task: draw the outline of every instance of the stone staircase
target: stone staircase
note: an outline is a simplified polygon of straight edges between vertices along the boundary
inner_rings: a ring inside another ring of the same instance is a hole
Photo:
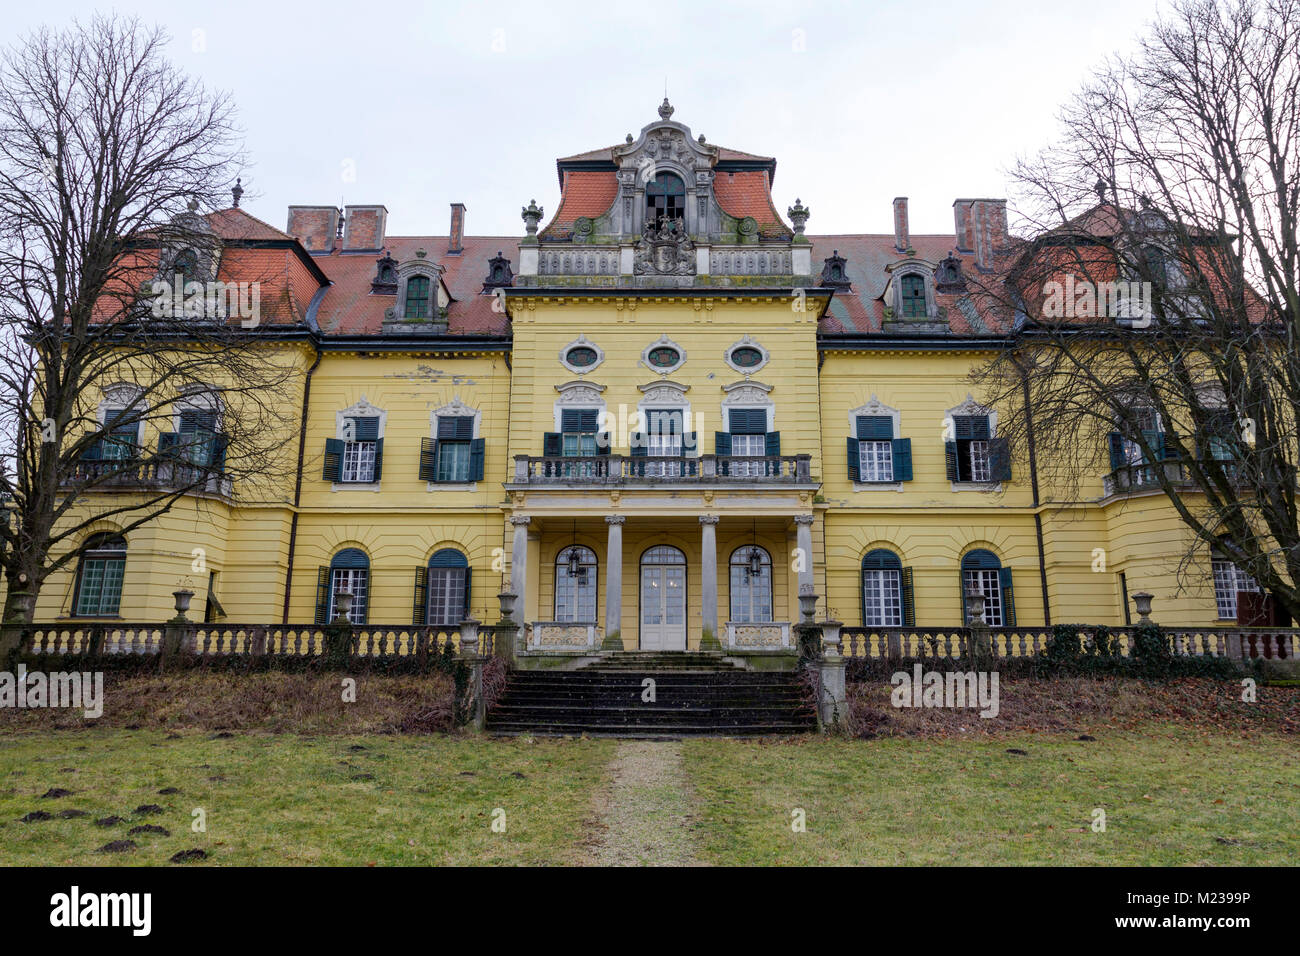
[[[795,671],[749,671],[717,654],[695,652],[681,653],[630,652],[617,654],[580,669],[512,671],[504,692],[487,717],[487,731],[500,734],[534,733],[564,735],[584,734],[629,737],[679,737],[687,735],[727,735],[744,736],[806,733],[817,729],[814,705]],[[647,677],[653,680],[654,700],[644,700]]]

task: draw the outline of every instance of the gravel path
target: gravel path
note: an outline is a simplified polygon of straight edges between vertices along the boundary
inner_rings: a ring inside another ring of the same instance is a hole
[[[610,768],[612,779],[609,789],[600,795],[596,811],[597,840],[591,848],[590,864],[603,866],[698,866],[690,820],[692,794],[684,769],[680,742],[625,741],[620,744]]]

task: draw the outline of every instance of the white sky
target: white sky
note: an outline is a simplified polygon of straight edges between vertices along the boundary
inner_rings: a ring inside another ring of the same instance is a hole
[[[168,29],[175,62],[235,97],[253,165],[244,175],[244,209],[284,229],[288,204],[386,204],[390,235],[446,233],[450,201],[466,202],[468,234],[522,235],[519,209],[534,197],[551,215],[558,202],[554,158],[612,144],[656,118],[666,79],[677,119],[712,143],[778,158],[774,196],[782,213],[798,196],[812,210],[809,233],[891,232],[891,198],[909,196],[912,233],[951,232],[953,198],[1007,195],[1006,168],[1054,136],[1056,109],[1103,56],[1126,49],[1156,11],[1155,0],[948,2],[756,2],[510,3],[209,2],[137,0],[115,7]],[[105,6],[47,1],[7,6],[0,36],[6,44],[43,22],[56,26]]]

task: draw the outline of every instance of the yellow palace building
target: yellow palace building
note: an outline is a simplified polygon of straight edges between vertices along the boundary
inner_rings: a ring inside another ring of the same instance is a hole
[[[531,649],[790,648],[801,587],[819,595],[819,612],[855,626],[959,626],[966,587],[980,589],[990,625],[1125,624],[1132,592],[1153,592],[1160,624],[1202,626],[1236,616],[1236,591],[1250,583],[1207,553],[1203,578],[1181,587],[1176,567],[1187,536],[1165,499],[1100,450],[1079,500],[1061,501],[1038,482],[1030,455],[999,437],[999,409],[982,404],[967,375],[1000,348],[1010,320],[977,307],[968,283],[991,273],[1008,240],[1004,200],[957,198],[951,235],[911,235],[905,198],[894,200],[890,233],[819,236],[804,233],[811,212],[798,201],[781,215],[771,197],[776,160],[714,145],[676,120],[666,99],[656,120],[619,144],[557,160],[562,199],[549,217],[533,202],[522,209],[523,237],[468,237],[465,207],[454,204],[447,236],[388,236],[384,205],[291,206],[283,233],[235,208],[206,216],[219,245],[210,275],[236,279],[240,262],[275,263],[291,312],[275,323],[276,347],[294,370],[294,399],[285,406],[287,479],[252,490],[215,480],[159,519],[126,534],[108,517],[85,542],[81,558],[42,588],[35,620],[161,621],[172,615],[172,591],[188,584],[206,620],[271,624],[329,621],[346,590],[355,623],[454,625],[466,617],[496,622],[501,592],[514,592]],[[172,432],[223,434],[221,401],[188,404],[179,396]],[[98,412],[105,423],[125,399],[107,382]],[[150,449],[168,438],[148,422],[128,438]]]

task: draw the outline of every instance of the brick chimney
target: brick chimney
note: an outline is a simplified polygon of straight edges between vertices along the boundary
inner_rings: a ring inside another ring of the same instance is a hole
[[[466,207],[463,203],[451,203],[451,211],[449,237],[448,254],[453,255],[460,255],[463,251],[464,228]]]
[[[341,211],[335,206],[289,206],[288,211],[288,221],[286,232],[300,241],[310,253],[329,253],[336,238],[339,219]]]
[[[345,207],[345,220],[343,242],[343,250],[350,252],[378,252],[384,246],[387,209],[382,205],[350,205]]]
[[[976,268],[985,271],[990,270],[993,265],[995,252],[1006,247],[1008,233],[1006,199],[957,199],[953,205],[957,247],[960,252],[974,252]]]
[[[910,248],[907,197],[898,197],[893,200],[893,212],[895,236],[895,247],[899,252],[903,252]]]

